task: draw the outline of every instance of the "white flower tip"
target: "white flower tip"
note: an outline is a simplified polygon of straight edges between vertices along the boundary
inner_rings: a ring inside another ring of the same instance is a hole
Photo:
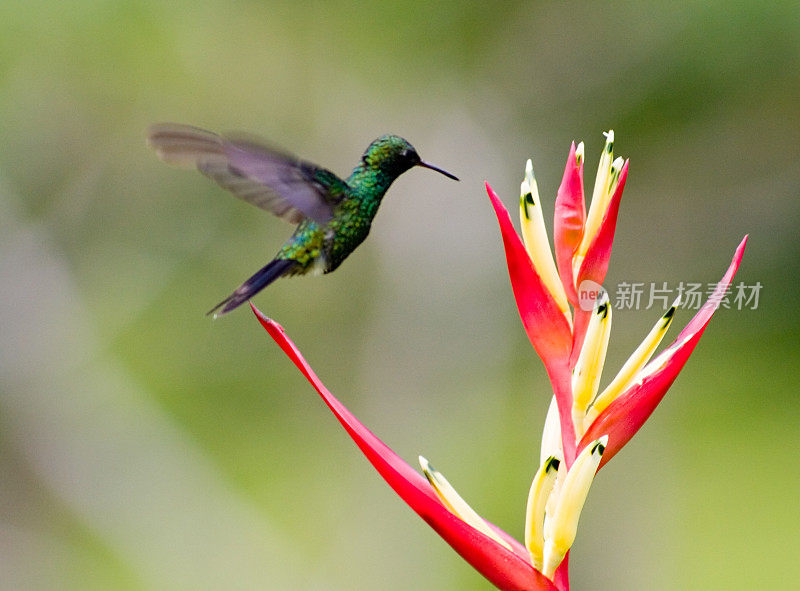
[[[429,463],[427,459],[420,455],[418,457],[419,464],[424,472],[430,471],[431,468]]]
[[[549,473],[554,471],[557,472],[559,468],[560,464],[560,460],[555,456],[551,456],[547,458],[544,464],[544,472]]]
[[[575,154],[576,154],[576,162],[579,166],[582,161],[583,161],[584,155],[584,142],[581,141],[577,146]]]
[[[525,166],[525,170],[526,176],[533,176],[533,172],[532,161],[531,159],[528,159]]]
[[[602,290],[601,297],[596,301],[595,306],[595,313],[603,318],[608,314],[609,308],[610,303],[608,293],[604,290]]]
[[[540,464],[544,465],[551,456],[556,458],[562,461],[564,457],[562,446],[559,412],[557,402],[554,395],[548,409],[542,434],[540,458]]]
[[[606,150],[610,155],[613,150],[614,136],[614,130],[609,130],[608,132],[604,132],[604,136],[606,137]]]
[[[520,189],[520,202],[521,214],[525,219],[526,221],[530,221],[532,211],[528,208],[535,208],[536,205],[534,195],[530,184],[526,178],[521,182]],[[538,199],[538,192],[537,197]]]
[[[596,313],[600,318],[601,321],[607,317],[609,308],[608,306],[608,302],[605,302],[598,305],[596,309]]]
[[[661,319],[660,324],[663,330],[665,331],[671,323],[673,321],[675,313],[678,307],[678,302],[676,302],[664,313]]]
[[[602,457],[604,453],[608,443],[609,438],[607,434],[595,440],[591,447],[590,454],[593,456],[597,455],[598,461]]]
[[[671,306],[673,312],[673,314],[675,309],[679,308],[681,303],[682,299],[681,295],[679,294],[674,301]]]

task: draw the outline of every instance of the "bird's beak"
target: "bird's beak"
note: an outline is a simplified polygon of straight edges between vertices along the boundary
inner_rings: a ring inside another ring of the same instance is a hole
[[[459,181],[459,178],[452,174],[442,169],[430,164],[423,161],[421,161],[416,165],[423,167],[436,171],[445,176],[454,180]]]

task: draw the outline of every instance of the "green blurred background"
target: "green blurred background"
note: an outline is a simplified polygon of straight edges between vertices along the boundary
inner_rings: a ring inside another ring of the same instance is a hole
[[[538,460],[539,436],[550,395],[546,377],[522,330],[509,287],[499,234],[481,183],[487,178],[513,209],[525,160],[532,156],[548,217],[571,139],[586,140],[587,178],[591,183],[606,128],[616,129],[616,152],[632,159],[608,281],[717,281],[744,233],[752,235],[737,281],[763,283],[758,310],[720,310],[679,380],[642,432],[599,476],[591,491],[570,562],[574,589],[792,589],[800,577],[800,525],[798,272],[800,205],[800,9],[795,2],[437,2],[134,2],[5,0],[0,7],[0,503],[0,590],[487,589],[488,584],[399,501],[361,457],[313,392],[246,309],[214,322],[203,313],[267,260],[292,229],[230,196],[199,175],[167,168],[144,145],[144,129],[162,119],[255,132],[345,175],[373,137],[389,131],[406,136],[425,158],[461,176],[458,184],[420,169],[394,184],[366,243],[332,276],[280,281],[255,299],[263,311],[281,322],[331,389],[408,462],[424,453],[480,513],[521,539],[527,490]],[[660,313],[617,310],[605,381],[615,372]]]

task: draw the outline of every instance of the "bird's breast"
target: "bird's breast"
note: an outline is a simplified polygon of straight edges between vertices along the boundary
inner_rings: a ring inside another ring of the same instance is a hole
[[[371,223],[370,219],[355,215],[349,215],[341,218],[336,225],[331,242],[326,254],[327,264],[326,272],[334,271],[365,239],[369,233]]]

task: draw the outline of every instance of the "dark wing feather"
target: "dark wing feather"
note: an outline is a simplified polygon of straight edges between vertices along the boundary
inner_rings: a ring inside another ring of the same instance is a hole
[[[298,223],[307,217],[324,224],[331,219],[334,206],[344,194],[345,183],[331,172],[300,160],[251,137],[241,136],[224,137],[192,126],[163,122],[150,127],[148,135],[148,143],[166,163],[181,166],[193,166],[237,197],[268,211],[291,223]]]

